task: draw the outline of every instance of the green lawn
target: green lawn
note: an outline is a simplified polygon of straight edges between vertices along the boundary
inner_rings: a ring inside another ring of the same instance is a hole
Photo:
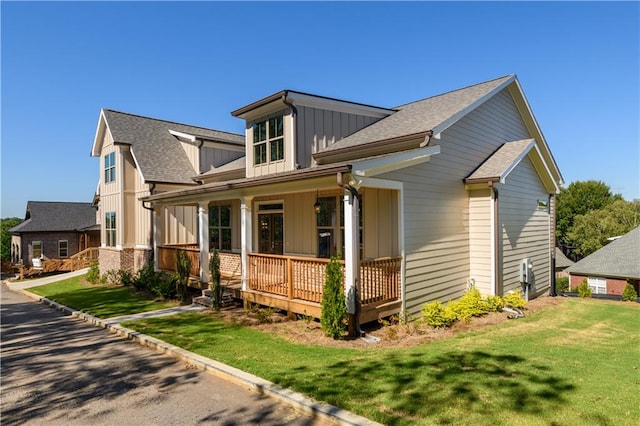
[[[523,319],[511,321],[476,332],[459,335],[455,338],[403,349],[342,349],[298,345],[244,326],[226,324],[206,314],[191,313],[128,323],[128,327],[249,372],[322,401],[336,405],[387,425],[440,424],[490,425],[640,425],[638,394],[640,387],[640,310],[637,304],[581,299],[570,299],[555,307],[551,307]]]
[[[107,318],[160,309],[175,306],[176,302],[165,301],[159,302],[135,292],[133,288],[129,287],[87,284],[83,275],[65,280],[27,289],[31,292],[55,301],[64,305],[100,318]]]

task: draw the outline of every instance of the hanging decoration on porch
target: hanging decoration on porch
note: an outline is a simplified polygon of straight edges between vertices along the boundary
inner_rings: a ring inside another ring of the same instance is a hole
[[[317,190],[316,199],[316,200],[313,206],[316,214],[319,214],[321,210],[321,204],[319,203],[318,196],[318,192]]]

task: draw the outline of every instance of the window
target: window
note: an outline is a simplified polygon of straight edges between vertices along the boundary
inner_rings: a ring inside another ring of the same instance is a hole
[[[588,284],[594,294],[606,294],[607,292],[606,282],[606,278],[598,277],[588,277]]]
[[[229,251],[232,249],[231,206],[229,205],[215,205],[209,207],[209,224],[210,246],[210,250]]]
[[[266,164],[266,163],[279,161],[284,159],[283,119],[282,114],[264,121],[258,122],[253,124],[254,163],[254,165]]]
[[[115,153],[113,152],[104,156],[105,183],[109,183],[115,181]]]
[[[33,241],[32,244],[32,258],[38,258],[42,257],[42,251],[43,253],[42,246],[42,241]]]
[[[64,258],[68,257],[68,240],[59,240],[58,243],[58,257],[60,258]]]
[[[320,213],[317,214],[318,250],[318,257],[327,258],[338,255],[338,248],[340,248],[340,257],[344,259],[345,244],[344,225],[344,205],[342,196],[335,196],[331,197],[321,197],[317,199],[320,204]],[[363,252],[362,214],[363,208],[361,194],[359,197],[359,221],[360,255],[362,258]],[[339,242],[336,238],[340,238]]]
[[[105,215],[105,245],[108,247],[114,247],[116,244],[116,212],[107,212]]]

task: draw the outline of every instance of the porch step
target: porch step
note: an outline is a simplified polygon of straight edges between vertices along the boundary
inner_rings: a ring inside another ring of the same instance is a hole
[[[213,300],[211,296],[211,290],[207,289],[203,291],[203,295],[201,296],[195,297],[192,299],[192,303],[202,305],[208,307],[212,307],[213,303]],[[221,307],[225,307],[233,305],[236,303],[235,299],[232,294],[227,292],[223,292],[221,303]]]

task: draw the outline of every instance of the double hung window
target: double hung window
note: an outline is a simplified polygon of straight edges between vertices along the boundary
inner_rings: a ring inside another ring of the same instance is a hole
[[[108,153],[104,157],[104,175],[105,173],[104,179],[105,183],[115,182],[115,152]]]
[[[266,164],[277,161],[284,160],[284,139],[283,116],[279,115],[253,124],[254,165]]]
[[[108,247],[114,247],[116,244],[116,212],[107,212],[105,215],[105,245]]]
[[[43,250],[42,249],[42,241],[33,241],[32,244],[32,258],[38,258],[42,257]]]
[[[64,258],[68,257],[68,240],[59,240],[58,243],[58,257],[60,258]]]
[[[606,278],[598,277],[588,277],[588,284],[593,294],[606,294],[607,292],[606,282]]]

